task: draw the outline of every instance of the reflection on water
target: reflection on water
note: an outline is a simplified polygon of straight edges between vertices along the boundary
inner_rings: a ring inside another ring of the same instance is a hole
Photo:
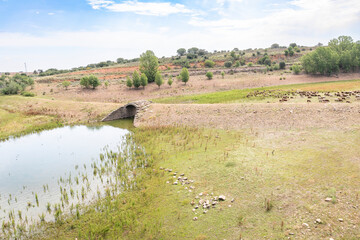
[[[97,126],[80,126],[64,127],[25,136],[0,143],[0,222],[7,221],[11,219],[24,220],[25,216],[29,223],[41,219],[41,215],[46,219],[50,219],[49,205],[53,212],[56,208],[55,203],[63,202],[74,203],[94,200],[97,195],[101,194],[109,181],[109,177],[105,175],[97,179],[94,173],[94,166],[99,161],[99,155],[107,151],[118,151],[129,131],[118,127],[130,127],[131,121],[118,121],[106,125],[102,124]],[[64,190],[65,186],[69,189]],[[86,194],[84,188],[87,188]]]

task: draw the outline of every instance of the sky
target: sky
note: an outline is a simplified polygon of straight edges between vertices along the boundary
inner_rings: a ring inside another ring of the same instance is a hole
[[[30,0],[0,0],[0,72],[25,71],[25,62],[29,71],[52,68],[66,69],[109,60],[115,61],[119,57],[130,59],[138,57],[147,50],[153,50],[158,57],[175,55],[178,48],[198,47],[209,51],[268,47],[275,43],[286,46],[293,42],[306,46],[313,46],[320,42],[326,44],[332,39],[342,35],[351,36],[355,41],[360,40],[360,0],[354,0]]]

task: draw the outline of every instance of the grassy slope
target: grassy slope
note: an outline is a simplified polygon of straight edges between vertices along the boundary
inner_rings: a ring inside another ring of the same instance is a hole
[[[61,225],[48,224],[42,238],[48,239],[59,238],[64,239],[89,238],[160,239],[237,239],[241,237],[245,239],[284,239],[290,232],[299,238],[314,239],[326,239],[330,237],[348,239],[360,237],[360,231],[352,226],[360,223],[358,216],[354,213],[357,202],[360,176],[359,162],[360,149],[356,148],[360,143],[358,130],[339,133],[319,129],[303,132],[294,131],[290,132],[228,132],[217,130],[207,130],[167,128],[163,129],[136,129],[136,138],[154,158],[154,171],[148,171],[148,175],[138,182],[140,189],[125,193],[117,197],[111,203],[101,203],[107,207],[107,211],[97,212],[93,207],[78,219],[71,217]],[[200,192],[226,195],[228,200],[206,214],[201,211],[196,215],[192,212],[191,201]],[[178,171],[195,180],[195,190],[191,193],[182,186],[167,185],[166,180],[175,181],[171,174],[158,170],[160,166]],[[273,207],[267,212],[264,206],[265,199],[269,199]],[[302,227],[302,223],[309,223],[311,232]],[[328,196],[333,198],[333,203],[323,201]],[[314,224],[316,218],[322,219],[323,224]],[[198,221],[191,220],[195,216],[199,217]],[[344,222],[340,223],[337,218],[343,218]],[[232,198],[236,199],[234,203],[228,202]]]
[[[250,93],[255,91],[272,90],[277,90],[285,92],[288,91],[300,90],[305,91],[330,91],[328,92],[337,91],[343,91],[360,90],[360,80],[349,80],[347,81],[327,82],[304,84],[297,84],[289,85],[275,86],[260,88],[243,89],[218,92],[194,95],[170,97],[166,98],[155,99],[152,101],[159,103],[167,103],[171,104],[182,103],[225,103],[248,102],[252,102],[262,100],[267,100],[263,97],[255,97],[247,98],[246,96]]]

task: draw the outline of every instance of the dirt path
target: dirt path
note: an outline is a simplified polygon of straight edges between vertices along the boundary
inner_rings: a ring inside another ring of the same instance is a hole
[[[343,129],[356,127],[360,127],[360,103],[354,103],[350,104],[342,103],[331,103],[327,104],[319,103],[308,104],[304,103],[274,103],[270,104],[262,103],[257,103],[251,104],[248,103],[244,104],[153,104],[146,112],[140,113],[139,120],[134,124],[138,127],[172,126],[176,125],[198,127],[205,127],[227,129],[297,129],[314,128]]]

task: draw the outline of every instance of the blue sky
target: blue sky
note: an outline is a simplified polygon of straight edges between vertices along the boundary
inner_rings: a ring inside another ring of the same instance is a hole
[[[267,47],[276,42],[282,45],[288,45],[291,41],[303,45],[314,45],[319,42],[326,43],[331,39],[341,35],[350,35],[356,40],[360,40],[360,0],[258,0],[125,0],[0,0],[0,72],[9,71],[23,71],[25,61],[29,70],[55,68],[69,68],[107,60],[114,60],[119,57],[128,58],[137,57],[147,49],[153,50],[158,57],[174,55],[179,47],[189,48],[194,46],[207,49],[208,51],[238,48],[242,49]]]

